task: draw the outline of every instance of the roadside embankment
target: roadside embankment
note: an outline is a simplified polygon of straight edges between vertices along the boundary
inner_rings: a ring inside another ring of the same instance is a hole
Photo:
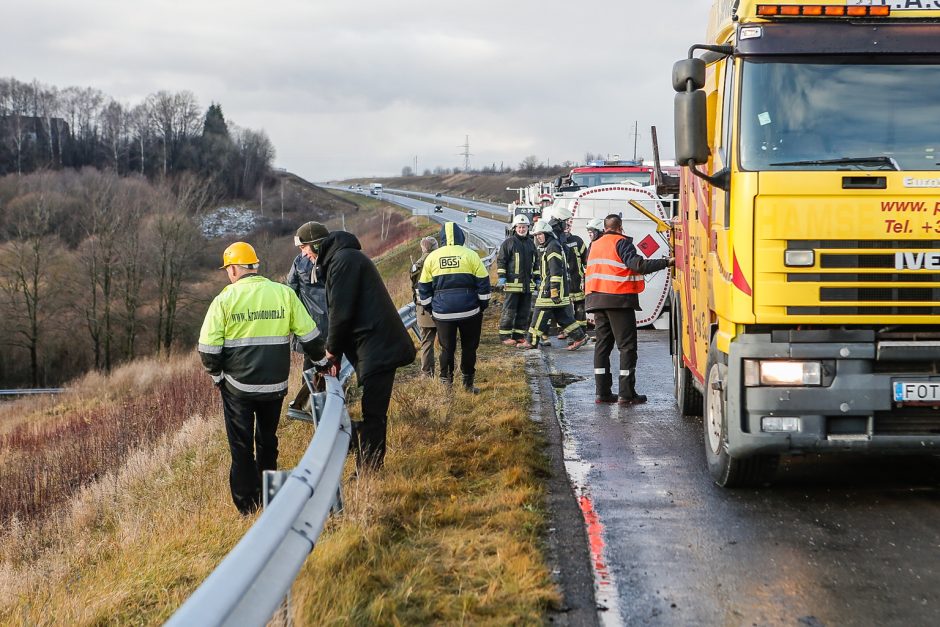
[[[530,394],[521,355],[505,350],[496,340],[496,311],[490,311],[478,365],[477,384],[484,392],[478,396],[444,390],[440,383],[420,378],[416,365],[399,371],[390,413],[388,458],[381,474],[354,479],[351,455],[344,480],[345,512],[330,521],[294,586],[291,611],[297,624],[356,623],[467,623],[538,624],[560,600],[541,549],[545,523],[543,481],[547,473],[540,426],[529,419]],[[79,490],[41,521],[16,518],[0,534],[0,624],[42,624],[157,623],[166,620],[243,536],[253,520],[237,514],[228,492],[229,456],[218,403],[180,411],[179,422],[157,438],[133,448],[117,466],[88,478]],[[293,467],[310,441],[310,425],[284,421],[279,430],[281,468]],[[180,365],[183,381],[176,394],[215,397],[195,358]],[[396,278],[413,253],[404,247],[387,252],[378,265],[394,264]],[[120,371],[95,383],[101,390],[115,387],[120,380],[133,395],[132,378]],[[178,409],[171,394],[152,399],[151,406]],[[125,395],[126,412],[141,411]],[[359,412],[353,388],[351,414]]]

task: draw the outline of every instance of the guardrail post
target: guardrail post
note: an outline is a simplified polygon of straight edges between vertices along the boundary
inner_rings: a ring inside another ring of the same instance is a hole
[[[267,508],[270,502],[283,485],[291,473],[286,471],[269,470],[265,470],[262,477],[263,483],[262,491],[263,501],[263,507]]]

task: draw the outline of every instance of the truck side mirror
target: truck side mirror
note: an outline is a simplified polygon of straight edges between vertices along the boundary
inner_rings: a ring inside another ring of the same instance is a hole
[[[675,157],[678,164],[687,165],[691,162],[695,164],[701,164],[707,162],[709,154],[707,139],[707,111],[706,96],[704,92],[700,90],[677,93],[674,100]]]
[[[703,60],[694,58],[680,60],[673,65],[672,80],[673,87],[676,92],[682,92],[689,91],[688,81],[692,82],[692,90],[698,90],[703,88],[705,83],[705,72],[706,66]]]

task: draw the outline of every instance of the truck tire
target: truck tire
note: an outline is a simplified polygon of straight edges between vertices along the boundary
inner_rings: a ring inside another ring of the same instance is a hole
[[[674,383],[674,394],[679,411],[684,416],[702,416],[703,401],[702,394],[694,387],[692,374],[688,368],[684,365],[682,347],[682,330],[680,309],[672,304],[670,321],[674,323],[671,334]]]
[[[717,485],[725,488],[756,487],[766,484],[776,471],[779,459],[778,455],[757,455],[745,458],[732,457],[728,452],[728,415],[727,408],[728,386],[728,373],[727,356],[718,350],[713,339],[709,351],[706,379],[703,427],[706,461],[709,472]]]

